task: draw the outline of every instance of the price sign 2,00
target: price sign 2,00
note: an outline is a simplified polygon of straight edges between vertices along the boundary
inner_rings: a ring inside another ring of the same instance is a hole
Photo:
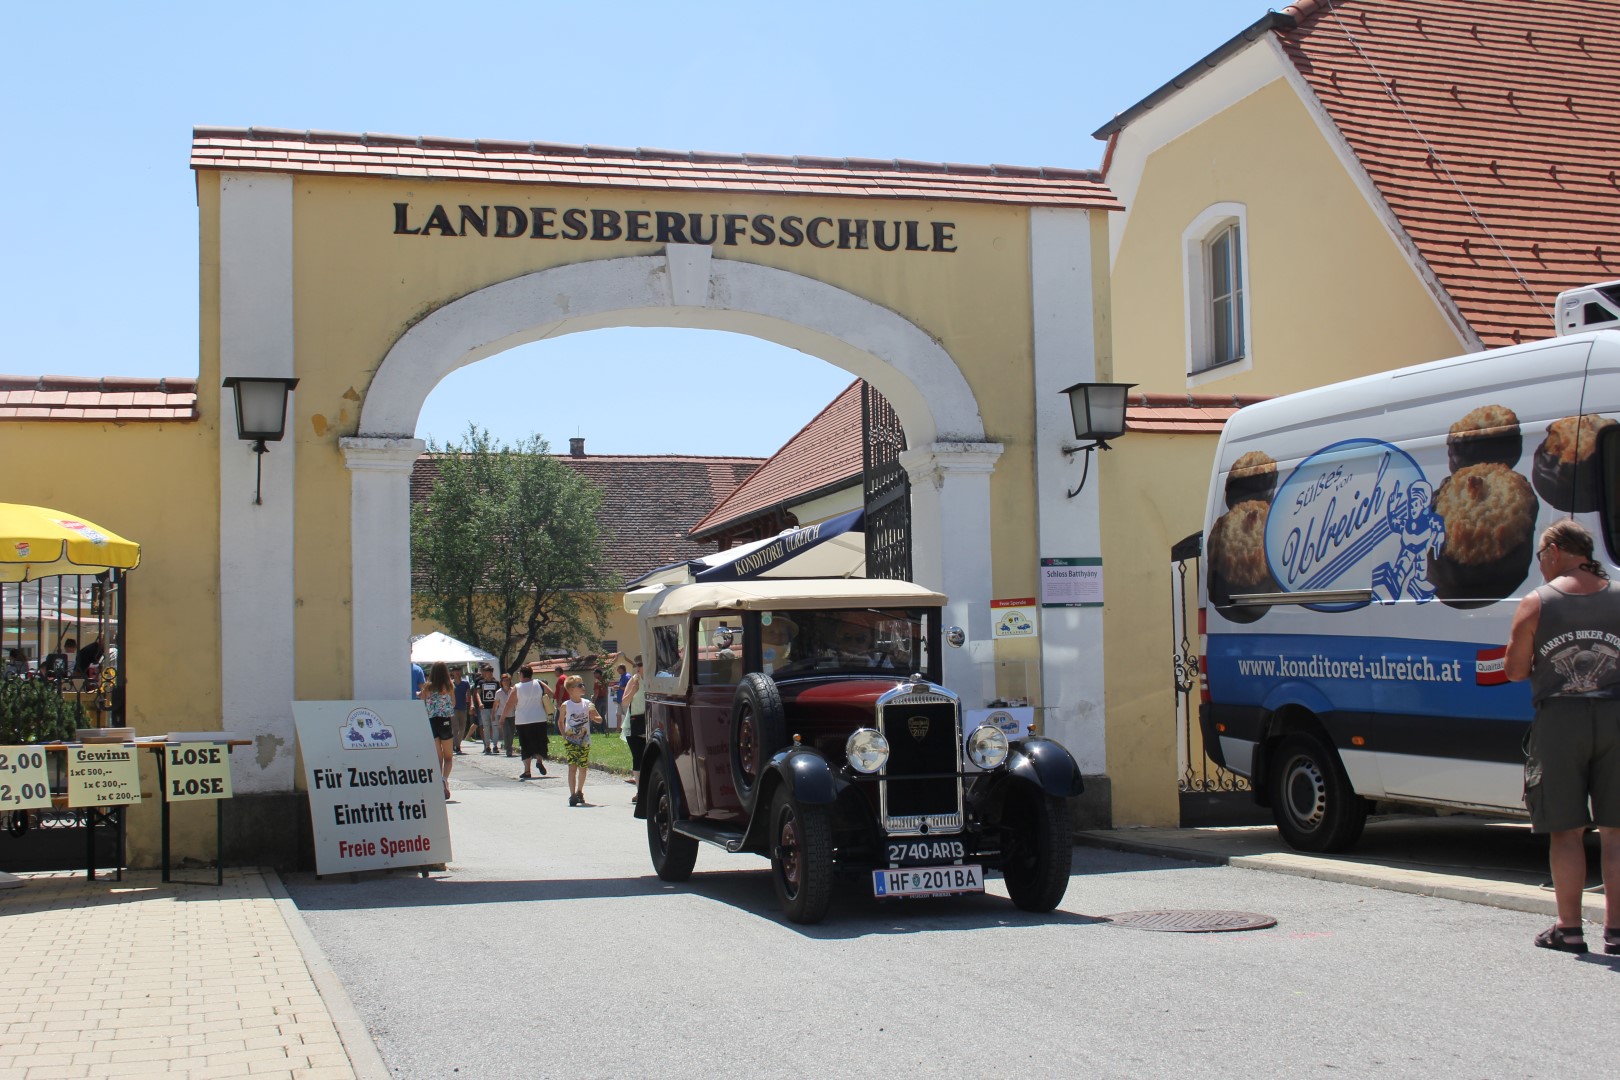
[[[45,751],[37,747],[25,746],[0,746],[0,811],[47,808],[51,806]]]

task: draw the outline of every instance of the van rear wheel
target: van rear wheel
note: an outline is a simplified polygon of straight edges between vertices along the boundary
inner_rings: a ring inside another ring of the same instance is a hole
[[[1284,840],[1296,850],[1327,853],[1347,850],[1361,838],[1368,812],[1367,801],[1355,793],[1337,753],[1322,739],[1309,732],[1296,732],[1284,737],[1273,756],[1267,777],[1273,814]]]

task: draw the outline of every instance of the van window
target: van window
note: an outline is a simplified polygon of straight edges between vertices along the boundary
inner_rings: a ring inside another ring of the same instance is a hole
[[[681,677],[685,656],[685,651],[682,639],[684,628],[683,624],[652,627],[655,654],[653,677],[659,679],[677,679]]]
[[[743,668],[743,643],[742,620],[741,615],[720,615],[698,619],[696,685],[735,685],[740,682]]]

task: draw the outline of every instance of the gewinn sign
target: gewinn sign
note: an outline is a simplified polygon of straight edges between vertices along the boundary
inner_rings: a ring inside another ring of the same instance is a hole
[[[730,213],[688,213],[658,210],[625,210],[458,204],[454,213],[437,203],[423,216],[408,203],[394,203],[393,233],[399,235],[458,237],[477,236],[516,239],[617,241],[735,246],[741,245],[795,247],[807,244],[816,248],[955,253],[955,222],[785,215]]]

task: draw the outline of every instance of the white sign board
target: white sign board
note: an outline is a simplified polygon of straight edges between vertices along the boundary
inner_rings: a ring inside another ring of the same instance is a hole
[[[1029,598],[1001,599],[991,600],[992,637],[996,639],[1038,637],[1038,610],[1036,598]]]
[[[169,743],[161,752],[165,755],[165,799],[170,802],[210,800],[232,797],[233,791],[228,746],[216,743],[196,742]]]
[[[47,808],[52,806],[46,762],[46,751],[37,746],[18,745],[14,746],[0,746],[0,811]]]
[[[1102,560],[1096,557],[1075,558],[1042,558],[1041,563],[1041,606],[1046,607],[1078,607],[1101,606],[1103,602],[1103,585]]]
[[[376,701],[293,701],[295,725],[307,781],[318,874],[447,863],[451,857],[446,801],[430,728],[422,703],[405,700]]]
[[[68,763],[68,806],[79,807],[139,803],[141,799],[138,751],[133,745],[116,745],[94,744],[85,746],[72,746],[66,751]]]

